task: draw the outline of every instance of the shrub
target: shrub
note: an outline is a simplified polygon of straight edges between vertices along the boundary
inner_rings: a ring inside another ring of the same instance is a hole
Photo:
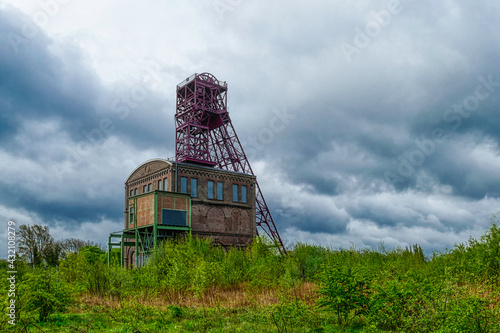
[[[282,298],[280,303],[272,306],[269,308],[270,312],[269,314],[271,323],[275,326],[278,332],[289,332],[307,323],[311,325],[314,320],[309,313],[309,309],[306,304],[295,298]]]
[[[425,302],[423,292],[419,288],[418,284],[413,278],[409,277],[398,276],[396,279],[386,281],[374,287],[374,293],[371,302],[370,321],[378,328],[386,330],[394,330],[403,328],[407,331],[412,331],[413,325],[419,322],[422,315]]]
[[[497,320],[494,313],[490,307],[490,302],[480,297],[470,295],[463,297],[456,297],[450,304],[450,309],[447,314],[445,325],[446,330],[454,332],[469,332],[473,333],[492,332],[499,332],[500,330]]]
[[[293,250],[289,255],[296,259],[299,265],[300,273],[300,278],[308,280],[312,280],[321,272],[321,268],[325,263],[327,259],[328,250],[323,247],[315,245],[310,245],[299,243],[294,246]]]
[[[318,302],[320,306],[330,308],[336,314],[338,323],[343,327],[351,322],[358,315],[366,313],[368,309],[370,297],[370,291],[369,282],[361,278],[349,267],[327,267],[320,278],[320,283],[318,292],[320,297]]]
[[[34,311],[38,312],[38,319],[40,322],[45,321],[49,315],[58,311],[65,311],[68,306],[72,304],[74,300],[70,286],[65,283],[51,267],[47,269],[39,269],[34,272],[26,274],[26,278],[20,285],[19,293],[24,295],[28,301],[27,302],[26,309],[30,311]]]

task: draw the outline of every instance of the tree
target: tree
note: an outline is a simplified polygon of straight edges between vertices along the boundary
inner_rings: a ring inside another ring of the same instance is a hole
[[[60,243],[62,250],[66,253],[70,252],[71,253],[78,253],[80,249],[86,246],[96,246],[101,247],[95,243],[91,241],[85,241],[80,239],[74,238],[69,238],[61,241]]]
[[[54,241],[54,238],[50,234],[48,226],[41,226],[36,224],[32,226],[28,225],[20,225],[18,233],[19,237],[18,248],[18,253],[33,267],[37,267],[44,263],[49,266],[57,266],[61,257],[65,258],[67,253],[77,253],[82,249],[88,247],[95,247],[102,252],[101,246],[91,241],[86,241],[74,238],[70,238],[59,241]]]
[[[105,252],[98,247],[96,246],[89,245],[82,247],[79,251],[79,253],[83,255],[86,260],[90,265],[94,264],[101,259],[102,259]]]
[[[57,241],[53,242],[46,247],[43,253],[43,257],[47,265],[54,267],[58,265],[59,258],[61,257],[62,250],[61,243]]]
[[[49,243],[53,242],[53,238],[50,235],[48,226],[32,225],[34,226],[24,225],[20,225],[18,233],[19,237],[18,248],[19,253],[30,263],[33,267],[37,265],[41,262],[41,254],[45,248]]]
[[[44,262],[51,266],[55,266],[59,258],[61,251],[61,247],[53,238],[50,234],[48,226],[41,226],[36,224],[32,226],[26,225],[21,225],[18,232],[19,238],[18,247],[18,251],[28,262],[33,267],[39,266]]]

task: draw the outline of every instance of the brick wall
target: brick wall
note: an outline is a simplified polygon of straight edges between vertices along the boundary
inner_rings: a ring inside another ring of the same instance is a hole
[[[143,194],[144,184],[147,193],[149,184],[151,184],[151,191],[158,190],[158,181],[162,181],[167,178],[167,190],[171,192],[181,192],[181,177],[185,177],[187,181],[186,193],[191,194],[191,179],[197,179],[197,197],[192,197],[191,216],[192,233],[201,237],[210,237],[217,243],[227,246],[233,245],[238,246],[246,246],[256,234],[255,195],[255,176],[184,163],[178,163],[157,159],[143,163],[130,175],[125,184],[125,227],[128,227],[128,199],[132,189],[134,198],[136,188],[138,195]],[[149,212],[150,202],[146,201],[140,206],[147,210],[141,216],[141,224],[146,218],[155,219]],[[208,199],[208,181],[214,181],[214,199]],[[217,197],[217,182],[223,183],[223,197],[220,201]],[[233,201],[233,184],[238,185],[238,202]],[[242,186],[247,186],[247,201],[242,203]],[[171,207],[172,203],[162,202],[158,207],[160,216],[160,207]],[[172,200],[172,198],[165,198],[164,200]],[[162,190],[166,189],[162,185]]]

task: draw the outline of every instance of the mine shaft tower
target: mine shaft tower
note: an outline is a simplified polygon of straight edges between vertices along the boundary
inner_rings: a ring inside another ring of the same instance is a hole
[[[177,86],[175,123],[176,127],[176,153],[175,158],[177,162],[184,162],[207,166],[254,175],[252,169],[232,124],[227,108],[227,84],[218,80],[212,75],[208,73],[194,74]],[[286,253],[286,251],[263,195],[257,181],[255,185],[256,205],[256,220],[257,234],[260,227],[279,247],[281,252]]]

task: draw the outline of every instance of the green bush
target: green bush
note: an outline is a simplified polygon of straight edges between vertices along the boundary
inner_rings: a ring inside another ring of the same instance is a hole
[[[275,326],[278,332],[288,332],[295,331],[295,329],[300,328],[300,332],[303,332],[303,325],[306,323],[311,323],[314,319],[310,312],[310,308],[301,301],[295,298],[283,297],[279,304],[274,305],[269,308],[269,315],[271,323]]]
[[[290,256],[296,259],[298,263],[300,272],[300,278],[307,280],[314,280],[321,271],[322,267],[328,259],[328,256],[330,252],[329,250],[323,247],[315,245],[309,245],[301,243],[297,243],[294,247],[292,251],[290,251]]]
[[[318,303],[321,307],[327,307],[335,313],[338,322],[343,328],[347,325],[357,316],[364,314],[368,311],[371,291],[369,285],[369,281],[365,280],[349,267],[326,267],[320,278],[320,282],[318,292],[320,296]]]
[[[370,322],[374,324],[378,328],[385,330],[393,330],[402,329],[408,332],[413,332],[427,324],[427,320],[426,311],[428,310],[427,303],[427,296],[423,289],[423,284],[418,282],[411,276],[400,276],[396,279],[388,280],[374,287],[374,292],[370,304]]]
[[[445,322],[443,326],[447,331],[458,332],[482,333],[491,332],[500,332],[500,325],[498,319],[495,315],[494,311],[490,308],[491,304],[489,301],[479,297],[470,295],[455,297],[450,303]]]
[[[40,322],[45,321],[50,314],[57,312],[62,312],[66,310],[68,306],[74,303],[73,292],[72,288],[63,280],[59,276],[55,269],[51,268],[45,269],[36,269],[34,273],[30,273],[26,274],[25,279],[20,283],[19,290],[19,294],[23,295],[27,300],[26,309],[29,311],[34,311],[38,313],[38,319]]]

